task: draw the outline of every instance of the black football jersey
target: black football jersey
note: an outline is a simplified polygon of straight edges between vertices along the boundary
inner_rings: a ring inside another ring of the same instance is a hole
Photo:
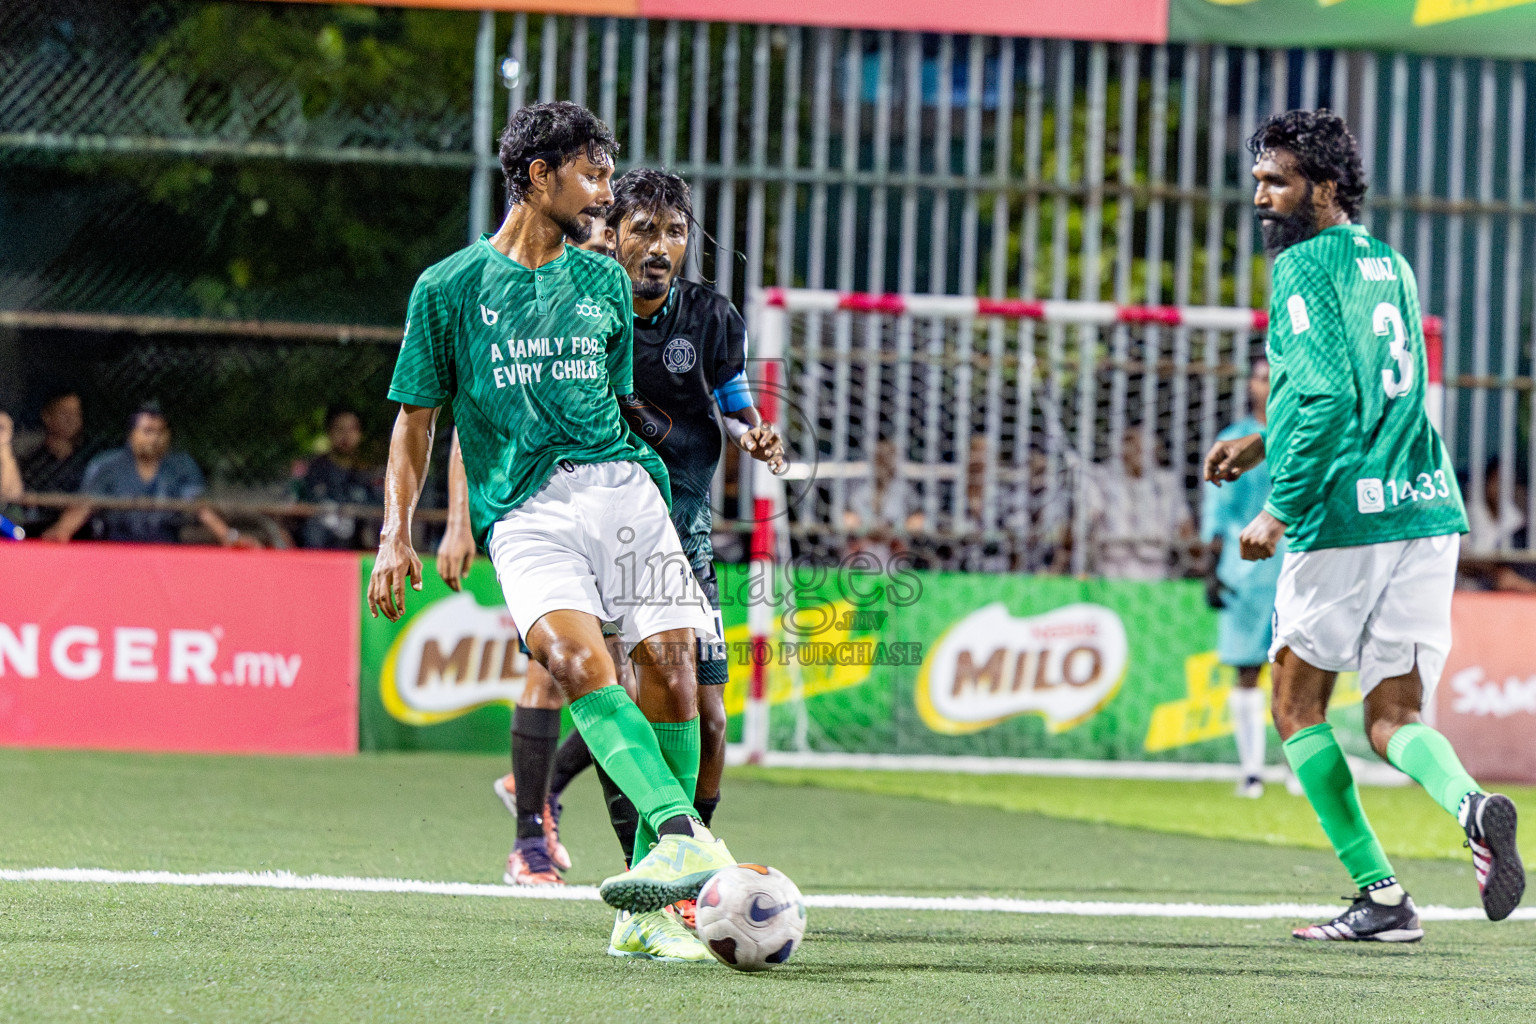
[[[709,489],[722,449],[722,432],[713,412],[718,395],[722,411],[733,412],[751,403],[743,387],[747,341],[744,320],[726,297],[704,285],[677,278],[663,307],[653,317],[634,319],[633,399],[624,411],[633,428],[659,453],[668,468],[674,504],[674,520],[703,518],[701,523],[678,522],[679,533],[709,528]]]

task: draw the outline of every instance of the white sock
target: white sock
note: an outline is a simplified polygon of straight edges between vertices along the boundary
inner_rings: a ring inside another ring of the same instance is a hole
[[[1251,774],[1258,775],[1262,773],[1266,760],[1267,723],[1265,717],[1265,694],[1257,688],[1247,691],[1252,694],[1252,704],[1248,724],[1251,731],[1250,738],[1250,751],[1253,758]]]
[[[1263,693],[1255,688],[1246,688],[1234,686],[1229,695],[1229,709],[1242,772],[1245,777],[1261,775],[1265,757],[1265,725],[1263,715]]]
[[[1390,884],[1376,888],[1367,889],[1367,895],[1372,901],[1382,905],[1391,906],[1400,906],[1406,894],[1405,890],[1393,878],[1388,880]]]

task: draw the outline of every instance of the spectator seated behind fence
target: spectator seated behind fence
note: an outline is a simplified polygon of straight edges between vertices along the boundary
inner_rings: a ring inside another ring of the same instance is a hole
[[[1174,470],[1161,465],[1161,459],[1146,458],[1141,427],[1132,425],[1122,435],[1122,458],[1117,462],[1089,466],[1086,489],[1090,569],[1103,577],[1152,581],[1171,577],[1171,553],[1194,542],[1196,529],[1182,481]]]
[[[97,455],[87,466],[80,490],[81,495],[120,498],[196,499],[202,496],[206,487],[202,471],[187,453],[171,450],[172,430],[162,409],[148,403],[131,414],[126,446]],[[97,536],[104,540],[145,543],[177,543],[187,517],[180,511],[155,509],[104,509],[96,516]],[[88,502],[69,507],[43,538],[67,542],[96,511]],[[236,544],[240,536],[212,508],[202,506],[194,516],[224,547]]]
[[[1064,574],[1069,570],[1071,502],[1070,487],[1053,485],[1052,462],[1042,445],[1031,443],[1029,447],[1027,485],[1019,487],[1021,508],[1009,514],[1009,526],[1022,534],[1015,570],[1031,574]]]
[[[1002,573],[1017,568],[1012,541],[999,536],[999,532],[1017,520],[1013,490],[1000,479],[987,437],[981,433],[971,436],[967,449],[963,480],[964,513],[955,519],[953,531],[957,539],[939,545],[940,561],[944,568],[954,571]],[[989,466],[993,472],[993,509],[989,516],[986,509],[986,485]]]
[[[13,453],[11,419],[0,412],[0,500],[14,501],[23,493],[73,493],[79,490],[88,459],[83,445],[84,425],[82,402],[74,391],[54,393],[43,405],[40,416],[43,432],[41,443],[18,457]],[[20,523],[31,537],[39,537],[58,521],[61,513],[57,508],[30,506],[20,512]]]
[[[1458,584],[1465,589],[1536,593],[1536,584],[1530,577],[1536,567],[1511,564],[1496,557],[1498,552],[1522,550],[1527,547],[1527,524],[1524,512],[1526,489],[1518,478],[1507,501],[1501,497],[1501,468],[1498,459],[1487,463],[1482,496],[1475,495],[1463,480],[1469,530],[1462,542]]]
[[[865,553],[875,557],[884,568],[893,556],[906,553],[908,549],[906,538],[897,535],[921,531],[924,517],[910,502],[907,483],[900,474],[900,454],[895,441],[881,440],[875,445],[869,478],[849,480],[842,526],[849,533],[845,547],[848,554]]]
[[[379,468],[363,465],[358,457],[363,437],[360,417],[351,409],[337,407],[328,411],[326,418],[327,452],[313,459],[296,485],[296,497],[301,503],[379,504],[383,501]],[[377,523],[371,537],[365,536],[367,520],[360,520],[333,510],[308,518],[300,533],[302,547],[335,549],[370,548],[377,545]]]

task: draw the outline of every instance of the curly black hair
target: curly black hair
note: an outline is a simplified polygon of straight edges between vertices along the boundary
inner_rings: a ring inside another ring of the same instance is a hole
[[[613,202],[609,210],[608,223],[614,228],[637,209],[655,213],[665,209],[678,210],[691,227],[695,224],[691,201],[691,188],[684,179],[671,172],[648,168],[633,168],[613,182]]]
[[[1299,171],[1313,184],[1331,181],[1336,183],[1336,200],[1351,221],[1357,218],[1368,187],[1362,165],[1357,141],[1342,118],[1328,109],[1294,110],[1268,117],[1247,141],[1247,148],[1256,157],[1269,150],[1285,150],[1295,155]]]
[[[509,203],[516,205],[526,199],[530,185],[529,168],[535,160],[543,159],[554,169],[583,154],[595,162],[612,161],[620,148],[608,126],[584,107],[563,100],[521,107],[511,115],[499,141],[499,158],[505,177]]]

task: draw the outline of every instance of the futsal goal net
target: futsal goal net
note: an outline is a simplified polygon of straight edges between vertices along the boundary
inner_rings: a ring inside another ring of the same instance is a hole
[[[1200,464],[1221,430],[1252,415],[1249,374],[1264,354],[1265,312],[1225,307],[1123,306],[1114,303],[768,289],[754,295],[749,313],[755,381],[764,415],[780,425],[792,462],[783,478],[751,467],[752,562],[743,578],[733,679],[743,718],[741,751],[754,760],[768,754],[875,757],[1155,758],[1209,759],[1199,724],[1153,730],[1158,707],[1188,698],[1188,660],[1214,644],[1199,613],[1153,585],[1120,583],[1117,575],[1184,577],[1199,572]],[[1051,630],[1113,630],[1052,614],[1085,605],[1110,608],[1128,635],[1114,650],[1047,643]],[[959,651],[959,669],[934,662],[986,611],[998,643]],[[1085,703],[1112,668],[1122,675],[1103,701]],[[1438,379],[1437,323],[1429,321],[1431,380]]]

